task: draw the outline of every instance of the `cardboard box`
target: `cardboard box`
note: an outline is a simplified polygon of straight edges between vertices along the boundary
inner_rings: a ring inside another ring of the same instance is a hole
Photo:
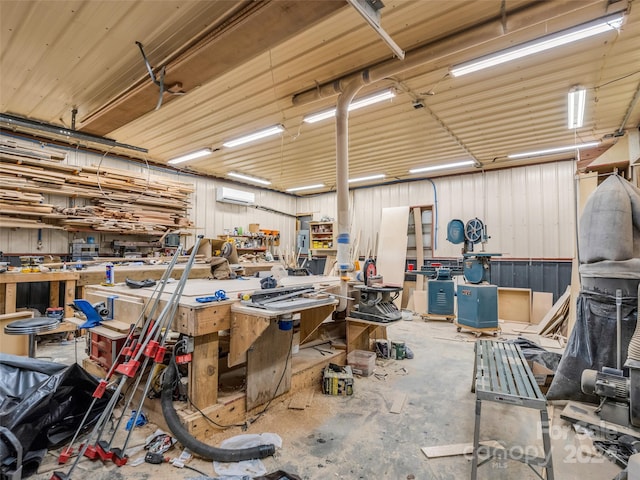
[[[255,223],[250,223],[248,229],[249,233],[258,233],[260,229],[260,225]]]
[[[537,362],[533,361],[527,361],[528,364],[531,370],[542,393],[546,394],[550,386],[554,376],[554,372],[543,365]]]

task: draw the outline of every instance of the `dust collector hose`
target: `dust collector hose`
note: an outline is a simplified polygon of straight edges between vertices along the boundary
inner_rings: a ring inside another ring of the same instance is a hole
[[[191,435],[182,424],[178,415],[173,406],[173,394],[175,383],[176,373],[176,369],[174,365],[169,365],[165,370],[162,389],[161,402],[163,415],[169,428],[179,442],[191,452],[205,459],[222,462],[237,462],[247,460],[264,458],[275,454],[275,447],[272,443],[243,449],[227,449],[217,448],[206,444],[200,441]]]
[[[627,358],[633,360],[640,361],[640,285],[639,283],[638,290],[637,319],[636,328],[634,333],[630,341],[628,348]]]

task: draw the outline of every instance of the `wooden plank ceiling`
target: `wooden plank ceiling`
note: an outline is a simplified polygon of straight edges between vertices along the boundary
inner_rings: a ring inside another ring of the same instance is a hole
[[[451,77],[450,66],[625,8],[627,3],[589,0],[550,1],[510,0],[386,0],[380,15],[383,29],[408,53],[404,61],[397,59],[355,9],[342,0],[204,1],[55,1],[0,1],[0,112],[70,128],[73,108],[77,108],[76,129],[149,150],[147,154],[116,148],[110,151],[163,164],[177,156],[206,147],[215,150],[211,156],[178,165],[183,170],[224,178],[232,171],[271,180],[270,188],[280,191],[313,183],[325,184],[309,194],[335,189],[335,121],[330,119],[310,125],[302,122],[303,116],[335,105],[337,95],[304,104],[293,104],[293,96],[386,61],[390,75],[360,90],[359,96],[393,86],[397,95],[394,99],[350,113],[349,125],[350,178],[385,173],[382,182],[417,178],[409,169],[475,158],[487,169],[573,157],[575,152],[532,160],[509,160],[507,154],[592,141],[609,142],[620,127],[637,128],[640,120],[637,96],[640,83],[640,8],[630,9],[621,29],[463,77]],[[587,88],[585,125],[576,131],[567,129],[566,94],[576,83]],[[277,123],[285,126],[284,134],[240,147],[224,148],[222,142]],[[180,94],[164,93],[161,107],[155,110],[160,88],[152,83],[136,42],[141,43],[157,78],[165,66],[164,87]],[[425,59],[407,70],[402,64],[420,55]],[[4,130],[38,132],[3,125]]]

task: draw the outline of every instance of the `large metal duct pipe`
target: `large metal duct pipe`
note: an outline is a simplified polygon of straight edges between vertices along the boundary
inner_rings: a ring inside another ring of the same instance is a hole
[[[350,247],[349,216],[349,189],[348,185],[349,169],[348,136],[348,108],[351,102],[364,83],[361,78],[356,77],[348,84],[343,92],[339,95],[336,110],[336,173],[337,195],[337,222],[338,234],[336,238],[337,244],[337,263],[339,274],[341,278],[340,286],[341,298],[337,309],[340,313],[345,310],[347,306],[348,288],[348,279],[345,273],[351,268]]]
[[[546,2],[535,2],[533,6],[515,11],[507,19],[499,18],[408,52],[403,61],[393,59],[381,62],[361,71],[295,95],[292,99],[293,105],[304,105],[321,99],[338,95],[336,115],[336,150],[337,214],[338,233],[337,242],[337,261],[339,273],[342,278],[341,285],[341,295],[348,296],[348,287],[345,273],[350,268],[349,249],[350,241],[348,228],[349,220],[349,197],[348,181],[349,169],[348,146],[348,106],[359,90],[364,86],[428,63],[434,62],[448,56],[496,39],[506,32],[512,33],[528,27],[538,26],[539,30],[532,35],[539,36],[549,33],[545,22],[569,14],[566,27],[574,25],[603,15],[603,1],[577,2],[568,1],[550,4]],[[343,312],[346,308],[346,299],[341,299],[337,309]],[[557,31],[566,28],[558,22]]]
[[[393,58],[370,66],[363,70],[317,86],[293,96],[292,101],[294,105],[304,105],[325,98],[329,98],[344,92],[346,87],[354,78],[359,77],[367,84],[372,83],[428,63],[434,63],[447,57],[495,40],[508,33],[511,34],[528,28],[532,29],[531,35],[532,39],[555,31],[559,31],[581,23],[589,21],[607,14],[626,9],[628,3],[612,4],[607,12],[607,3],[600,0],[577,2],[569,0],[553,2],[537,2],[509,13],[506,18],[498,17],[479,25],[408,51],[403,61]],[[552,26],[547,23],[553,20]],[[436,65],[437,69],[443,65]]]

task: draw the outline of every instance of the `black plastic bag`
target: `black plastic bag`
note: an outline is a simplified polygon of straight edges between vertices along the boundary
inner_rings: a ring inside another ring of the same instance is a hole
[[[518,345],[527,361],[534,361],[555,372],[557,369],[561,358],[561,354],[549,351],[532,341],[523,337],[518,337],[517,339],[508,341],[507,343],[512,343]]]
[[[0,426],[8,428],[22,445],[24,461],[23,468],[23,475],[28,476],[36,472],[42,458],[48,449],[60,447],[70,440],[80,424],[93,399],[93,394],[98,384],[98,380],[76,364],[70,366],[31,358],[4,354],[0,354]],[[86,430],[96,421],[111,396],[108,390],[96,403],[85,425]],[[0,457],[0,464],[7,459]]]
[[[581,390],[581,377],[584,369],[601,370],[603,366],[615,368],[617,363],[616,340],[616,312],[615,297],[582,291],[578,297],[577,302],[576,322],[547,395],[547,400],[571,400],[595,403],[600,402],[597,396],[584,394]],[[621,307],[621,348],[622,364],[626,359],[629,342],[636,328],[637,300],[631,298],[623,300]]]

